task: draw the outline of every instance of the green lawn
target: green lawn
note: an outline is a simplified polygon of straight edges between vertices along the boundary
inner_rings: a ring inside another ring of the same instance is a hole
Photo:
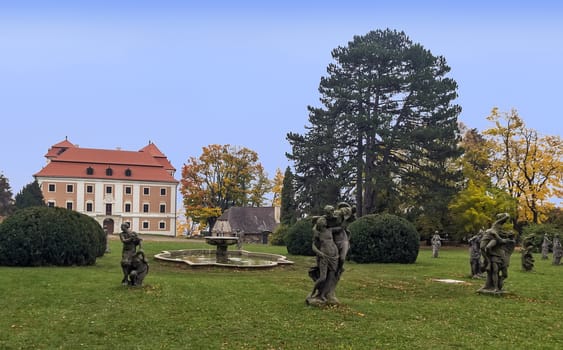
[[[313,284],[307,275],[307,268],[313,265],[313,257],[287,256],[296,264],[271,270],[252,271],[209,268],[194,270],[167,265],[153,260],[151,256],[165,249],[203,248],[207,245],[187,240],[180,242],[144,242],[144,249],[151,258],[151,269],[142,288],[121,287],[120,242],[112,241],[112,253],[100,258],[95,266],[87,267],[0,268],[0,349],[384,349],[563,349],[563,266],[553,266],[537,254],[534,272],[521,272],[519,252],[514,253],[505,289],[511,293],[502,297],[480,295],[475,292],[484,281],[469,279],[468,249],[443,247],[438,259],[431,258],[431,251],[423,246],[415,265],[380,264],[361,265],[349,263],[337,289],[342,306],[321,308],[307,306],[304,301]],[[284,247],[245,245],[246,249],[287,255]],[[466,284],[449,284],[437,282],[432,279],[462,279]]]

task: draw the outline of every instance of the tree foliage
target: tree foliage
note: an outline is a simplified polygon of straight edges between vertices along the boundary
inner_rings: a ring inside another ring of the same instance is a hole
[[[491,162],[492,148],[488,140],[475,129],[467,129],[462,126],[464,131],[461,143],[464,152],[458,161],[458,165],[461,169],[465,179],[465,183],[449,204],[449,215],[451,219],[447,228],[453,238],[458,239],[477,233],[481,229],[489,227],[492,218],[500,212],[508,212],[513,218],[516,212],[516,202],[503,190],[493,186],[491,179],[492,166]]]
[[[535,130],[526,127],[524,122],[515,109],[507,113],[494,108],[487,119],[494,123],[494,127],[488,129],[483,132],[488,138],[493,152],[491,165],[493,182],[498,187],[505,190],[518,201],[518,211],[517,222],[541,223],[553,205],[549,198],[556,197],[561,198],[563,186],[563,145],[559,136],[542,136]]]
[[[272,206],[277,206],[277,207],[281,206],[281,197],[283,186],[284,180],[284,176],[280,169],[276,168],[276,173],[273,180],[272,187],[273,198],[272,199]]]
[[[410,211],[434,216],[442,214],[460,178],[451,160],[459,156],[457,118],[461,108],[451,103],[456,97],[457,83],[446,76],[450,69],[442,56],[434,56],[420,45],[412,42],[404,33],[390,30],[376,30],[362,36],[355,36],[347,46],[334,49],[331,54],[335,62],[327,67],[328,76],[321,78],[320,87],[322,108],[309,107],[309,123],[306,134],[288,133],[287,138],[293,150],[286,156],[295,163],[297,200],[306,212],[317,213],[326,204],[344,200],[355,202],[359,216],[370,213]]]
[[[11,189],[8,179],[0,172],[0,216],[7,216],[11,214],[14,210],[14,204],[13,195]]]
[[[44,206],[45,204],[44,197],[37,180],[36,180],[26,185],[16,196],[15,199],[15,206],[19,209],[36,206]]]
[[[280,212],[280,222],[285,225],[293,225],[297,220],[297,206],[295,198],[295,190],[294,177],[289,167],[287,167],[284,174],[282,187],[280,205],[281,203]]]
[[[208,224],[211,229],[216,219],[227,209],[233,206],[261,206],[265,199],[265,194],[271,190],[271,186],[262,166],[259,162],[257,153],[247,148],[213,144],[203,148],[202,153],[199,158],[191,157],[182,168],[181,190],[187,217],[192,217],[195,221]]]

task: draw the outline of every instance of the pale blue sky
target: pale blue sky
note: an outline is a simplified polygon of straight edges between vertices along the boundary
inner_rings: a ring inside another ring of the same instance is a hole
[[[289,132],[303,132],[307,119],[307,105],[318,105],[318,84],[331,60],[330,51],[371,30],[390,28],[404,31],[414,41],[446,59],[459,86],[457,103],[464,108],[459,120],[482,131],[491,125],[484,119],[495,105],[504,111],[516,108],[528,125],[544,134],[562,135],[560,99],[563,76],[563,6],[556,1],[473,1],[461,4],[455,1],[287,1],[271,3],[267,1],[24,1],[0,1],[0,115],[2,127],[0,142],[0,170],[9,180],[15,195],[45,163],[44,155],[49,147],[67,137],[80,147],[138,150],[152,140],[179,170],[190,156],[200,156],[202,147],[214,143],[244,146],[257,152],[270,177],[290,164],[283,154],[291,149],[284,137]]]

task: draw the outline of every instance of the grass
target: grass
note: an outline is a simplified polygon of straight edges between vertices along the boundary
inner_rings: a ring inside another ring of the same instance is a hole
[[[563,266],[554,266],[537,256],[534,272],[521,272],[519,252],[514,254],[505,289],[511,293],[502,297],[476,294],[483,281],[469,278],[469,258],[467,249],[443,247],[437,259],[431,258],[431,251],[423,246],[415,265],[349,263],[337,290],[342,306],[321,308],[307,306],[304,301],[312,286],[306,270],[313,265],[313,257],[287,256],[296,264],[275,269],[254,271],[207,268],[194,270],[167,265],[151,259],[150,271],[142,288],[121,287],[120,243],[112,240],[112,251],[90,267],[0,268],[0,349],[324,349],[563,349],[562,311],[563,307]],[[146,242],[143,247],[150,257],[162,250],[206,247],[205,243],[185,242]],[[245,249],[287,255],[284,247],[246,245]],[[465,284],[447,284],[434,281],[439,278],[463,280]]]

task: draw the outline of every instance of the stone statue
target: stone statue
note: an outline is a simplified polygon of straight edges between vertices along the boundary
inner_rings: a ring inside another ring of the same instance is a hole
[[[510,217],[508,213],[502,213],[497,215],[497,219],[490,228],[485,231],[481,239],[480,245],[481,253],[484,259],[485,270],[487,274],[485,285],[477,291],[483,293],[499,294],[503,293],[504,280],[508,277],[508,268],[510,261],[510,257],[514,250],[515,244],[512,233],[501,230],[503,225]]]
[[[123,244],[121,265],[123,273],[123,277],[122,282],[123,285],[130,285],[129,276],[131,269],[131,265],[133,257],[136,254],[137,246],[141,247],[142,238],[138,237],[137,233],[131,230],[128,223],[122,223],[121,228],[120,239]]]
[[[335,291],[338,282],[344,270],[344,264],[349,248],[349,232],[347,227],[355,218],[355,209],[346,203],[339,203],[336,209],[331,205],[324,207],[325,215],[313,218],[313,237],[312,248],[317,257],[317,265],[309,270],[309,275],[314,282],[313,290],[306,298],[307,304],[312,305],[339,304]]]
[[[551,241],[547,233],[545,233],[544,236],[542,243],[541,250],[542,256],[542,260],[548,260],[549,248],[552,242]]]
[[[434,232],[436,233],[432,236],[431,240],[432,248],[432,256],[433,258],[437,258],[438,256],[439,250],[441,246],[441,238],[437,231]]]
[[[555,235],[553,239],[553,265],[560,265],[561,259],[563,256],[563,248],[558,235]]]
[[[521,255],[522,253],[521,259],[522,269],[525,271],[532,271],[534,264],[535,261],[533,257],[532,252],[534,248],[533,242],[531,238],[528,238],[523,240]]]
[[[480,242],[484,231],[482,229],[479,233],[471,237],[468,241],[470,245],[469,251],[470,259],[471,274],[472,278],[482,278],[481,250],[480,252]]]
[[[148,273],[149,269],[148,262],[142,249],[139,249],[133,256],[131,260],[130,268],[128,277],[129,279],[129,285],[134,286],[142,286],[144,279]]]
[[[111,251],[110,249],[109,234],[109,230],[107,226],[105,224],[103,227],[104,232],[106,235],[106,248],[105,252],[108,253],[112,252]]]

